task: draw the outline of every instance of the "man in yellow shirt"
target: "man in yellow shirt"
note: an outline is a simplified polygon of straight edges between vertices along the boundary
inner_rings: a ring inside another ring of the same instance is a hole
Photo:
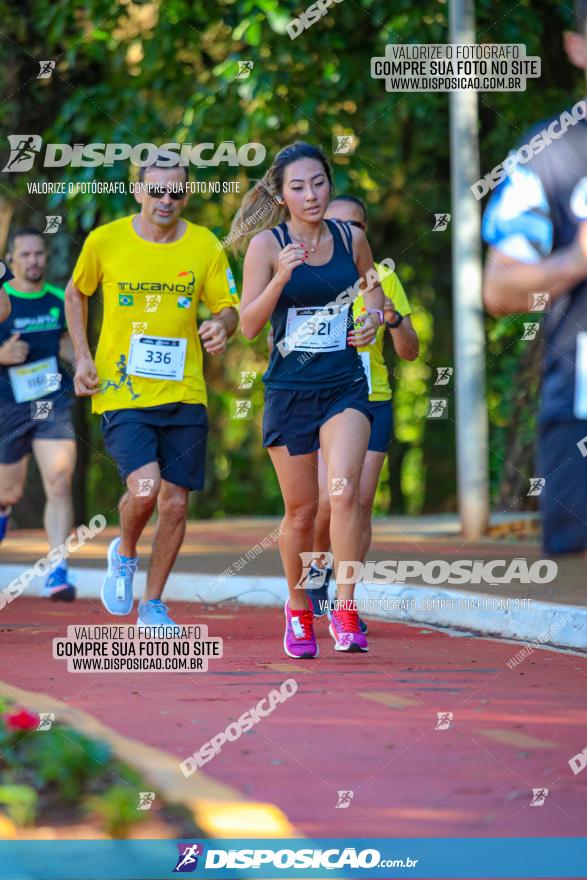
[[[236,328],[238,299],[232,273],[220,242],[210,231],[180,218],[188,198],[187,168],[162,168],[155,164],[142,169],[138,179],[144,188],[134,194],[141,211],[95,229],[85,241],[66,291],[66,315],[76,357],[75,390],[79,396],[92,396],[92,412],[101,415],[106,447],[116,462],[127,489],[120,502],[120,536],[111,543],[108,552],[108,571],[102,586],[102,603],[112,615],[129,615],[133,605],[132,580],[138,564],[137,543],[156,505],[158,514],[144,596],[139,605],[139,626],[173,625],[160,598],[184,537],[189,490],[203,489],[207,432],[206,391],[202,362],[202,343],[208,354],[221,354]],[[103,321],[94,362],[87,341],[87,300],[101,284],[103,295]],[[213,316],[197,327],[196,313],[201,300]]]
[[[385,337],[390,336],[397,356],[406,360],[413,360],[417,357],[419,348],[418,338],[410,319],[411,309],[399,278],[394,272],[380,279],[385,296],[384,324],[379,327],[375,340],[371,345],[358,349],[369,383],[369,407],[373,417],[369,445],[361,475],[360,490],[361,509],[364,520],[360,562],[364,561],[370,546],[372,534],[371,516],[378,483],[392,433],[392,393],[383,353]],[[330,547],[330,507],[326,473],[322,456],[319,455],[320,502],[314,526],[314,557],[317,561]],[[340,195],[331,201],[324,217],[341,220],[365,230],[367,223],[367,210],[362,200],[352,195]],[[321,568],[315,562],[310,569],[307,580],[308,595],[312,602],[315,616],[325,615],[328,605],[328,585],[332,571],[328,566]],[[354,302],[353,309],[355,320],[367,311],[360,294]],[[361,620],[362,631],[367,632],[367,625]]]

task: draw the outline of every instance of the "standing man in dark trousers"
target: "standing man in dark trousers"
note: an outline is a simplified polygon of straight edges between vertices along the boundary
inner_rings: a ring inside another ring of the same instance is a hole
[[[549,310],[542,316],[545,346],[539,427],[537,475],[546,480],[540,496],[544,550],[551,554],[587,552],[587,462],[585,455],[587,440],[587,128],[584,99],[551,119],[541,122],[520,141],[527,145],[540,132],[548,131],[547,144],[526,163],[515,165],[491,197],[484,216],[483,235],[490,248],[485,269],[484,300],[488,311],[495,316],[534,311],[535,297],[548,293]],[[587,0],[577,0],[574,30],[563,35],[566,52],[572,64],[587,72]]]

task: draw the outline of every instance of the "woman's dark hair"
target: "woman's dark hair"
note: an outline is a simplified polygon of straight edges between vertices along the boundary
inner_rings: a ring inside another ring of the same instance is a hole
[[[239,210],[234,218],[229,236],[234,251],[238,252],[244,250],[249,241],[256,233],[279,224],[288,218],[289,213],[282,199],[282,195],[285,170],[293,162],[306,158],[316,160],[321,163],[332,190],[333,184],[331,170],[327,157],[321,149],[305,142],[298,141],[282,149],[276,156],[271,166],[260,181],[246,194]]]

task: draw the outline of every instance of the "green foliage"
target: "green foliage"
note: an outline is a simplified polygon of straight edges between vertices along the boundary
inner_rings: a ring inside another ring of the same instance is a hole
[[[33,765],[39,786],[45,788],[54,788],[60,801],[66,803],[77,802],[92,780],[101,777],[110,758],[110,750],[108,746],[70,730],[56,726],[37,736],[28,738],[20,751],[20,758]]]
[[[113,837],[127,837],[133,825],[144,821],[151,814],[137,810],[139,792],[149,788],[138,772],[113,758],[109,746],[70,729],[54,723],[47,732],[30,729],[8,730],[4,718],[10,708],[3,702],[0,714],[0,806],[17,826],[33,825],[37,817],[51,816],[56,809],[60,817],[65,812],[69,818],[84,810],[99,818],[106,832]],[[185,821],[185,817],[178,814],[178,821]]]
[[[452,364],[450,232],[432,233],[433,213],[450,211],[448,95],[430,93],[393,94],[370,75],[370,58],[384,53],[386,42],[442,42],[448,39],[448,3],[438,0],[421,6],[408,0],[362,0],[337,5],[295,41],[286,36],[285,23],[300,12],[298,0],[250,0],[139,2],[112,0],[89,0],[74,7],[65,0],[36,0],[33,14],[26,16],[14,6],[4,8],[6,98],[0,110],[6,130],[41,133],[47,142],[143,142],[260,141],[269,153],[265,165],[239,172],[227,167],[197,170],[198,179],[239,179],[241,195],[193,196],[186,216],[224,235],[250,181],[261,175],[275,151],[298,137],[318,143],[330,154],[333,134],[354,132],[359,142],[354,157],[332,157],[336,191],[351,191],[366,199],[370,212],[370,237],[375,257],[394,256],[424,338],[422,362],[396,365],[395,393],[398,442],[405,445],[401,468],[401,498],[382,485],[376,508],[415,511],[455,507],[454,423],[431,424],[422,416],[434,366]],[[279,513],[281,502],[273,470],[260,444],[261,376],[268,356],[263,334],[251,343],[238,337],[221,364],[206,360],[210,390],[209,488],[192,502],[192,516],[219,516],[242,513]],[[523,94],[480,94],[481,168],[487,170],[502,160],[531,124],[566,105],[579,90],[580,77],[563,58],[562,31],[569,21],[569,5],[523,1],[497,16],[492,0],[476,0],[477,34],[480,41],[523,43],[543,60],[543,76]],[[65,279],[89,229],[134,210],[131,196],[87,195],[52,197],[51,207],[66,216],[69,258],[62,271]],[[501,433],[508,414],[507,392],[520,350],[513,344],[504,358],[491,339],[488,361],[493,485],[499,483]],[[89,510],[105,509],[113,520],[121,483],[102,445],[97,418],[93,417],[83,440],[88,456],[86,493]],[[15,175],[0,190],[16,204],[16,216],[31,222],[45,214],[46,200],[26,194],[27,175]],[[230,419],[240,369],[256,369],[253,421]],[[36,171],[35,178],[79,180],[124,180],[128,169],[121,167]],[[50,80],[35,80],[37,58],[57,58],[57,70]],[[254,60],[254,68],[248,80],[234,80],[237,60]],[[535,401],[525,402],[524,428],[532,431]],[[92,307],[93,335],[99,317]],[[231,260],[238,279],[241,263]]]
[[[87,798],[86,803],[87,809],[98,816],[102,821],[104,829],[108,835],[114,838],[127,838],[133,825],[143,821],[148,817],[148,813],[144,811],[137,811],[137,792],[121,784],[116,784],[111,786],[99,796],[91,796]]]
[[[0,805],[4,806],[11,820],[18,826],[25,826],[34,824],[38,797],[36,792],[30,785],[2,785],[0,788]]]

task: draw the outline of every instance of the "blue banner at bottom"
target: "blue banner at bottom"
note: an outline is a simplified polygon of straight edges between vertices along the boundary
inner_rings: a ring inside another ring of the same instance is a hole
[[[182,874],[226,880],[236,878],[364,878],[411,878],[421,880],[428,878],[472,879],[515,878],[587,878],[587,838],[559,838],[389,839],[256,839],[41,841],[0,841],[0,880],[164,880]]]

